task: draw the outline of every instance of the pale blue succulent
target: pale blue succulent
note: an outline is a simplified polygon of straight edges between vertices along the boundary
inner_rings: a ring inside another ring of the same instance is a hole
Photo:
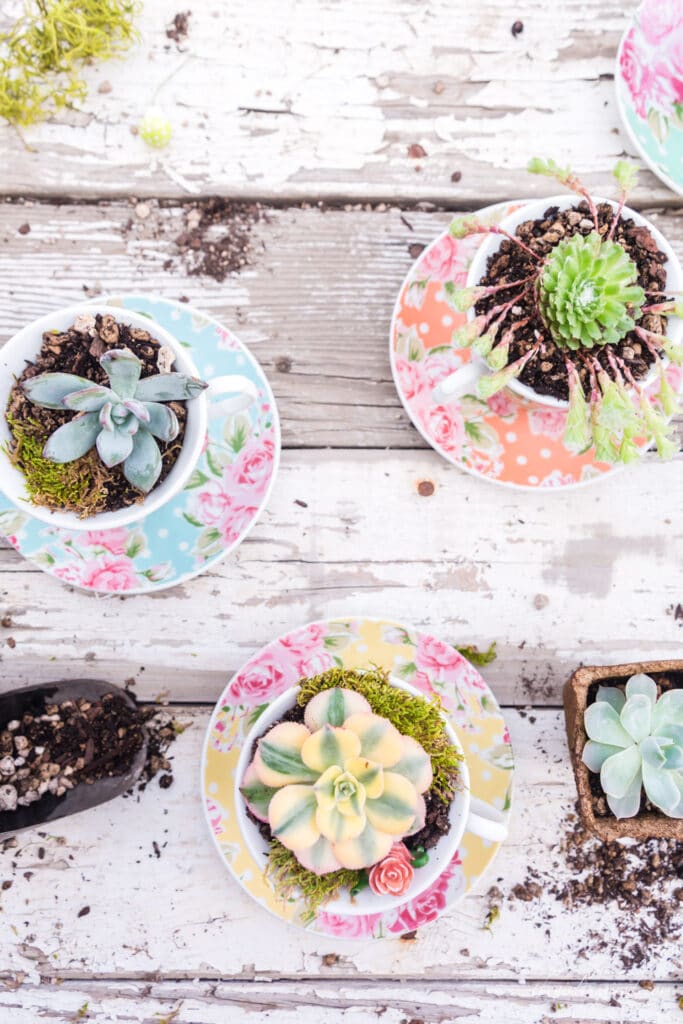
[[[161,473],[162,459],[156,438],[166,442],[173,441],[179,432],[179,421],[172,409],[162,403],[195,398],[208,386],[205,382],[181,373],[171,372],[141,378],[142,363],[129,349],[110,349],[99,360],[109,379],[109,388],[75,375],[57,372],[31,377],[23,383],[23,390],[31,402],[50,409],[71,410],[79,414],[57,429],[48,439],[43,451],[44,457],[58,463],[67,463],[82,457],[95,445],[103,464],[109,468],[123,463],[123,474],[131,485],[146,494],[153,488]]]
[[[664,692],[657,700],[657,686],[654,680],[645,674],[636,674],[629,679],[624,689],[599,686],[595,701],[586,708],[583,725],[589,738],[583,750],[582,760],[592,772],[600,772],[600,781],[610,808],[617,818],[628,818],[636,815],[640,809],[642,788],[651,804],[671,818],[683,818],[683,689],[674,689]]]

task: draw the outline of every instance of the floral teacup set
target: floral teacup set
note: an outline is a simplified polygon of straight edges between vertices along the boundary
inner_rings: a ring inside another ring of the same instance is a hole
[[[214,710],[203,755],[202,784],[207,820],[222,858],[244,889],[271,912],[326,934],[381,937],[401,934],[433,919],[477,882],[507,833],[513,764],[508,732],[496,701],[479,673],[453,645],[399,623],[362,618],[314,623],[271,642],[235,675]],[[414,424],[439,454],[471,473],[518,488],[561,487],[586,483],[634,461],[653,443],[662,459],[678,450],[671,434],[683,377],[683,271],[673,250],[656,226],[624,204],[636,172],[623,160],[615,166],[616,199],[594,199],[572,170],[535,158],[528,169],[556,180],[570,193],[532,203],[512,202],[457,219],[418,259],[400,291],[391,327],[391,362],[398,393]],[[66,583],[97,593],[153,591],[194,576],[240,543],[268,500],[280,454],[279,420],[270,387],[259,365],[228,329],[184,304],[129,294],[50,313],[17,333],[0,354],[2,529],[19,552]],[[636,62],[637,37],[654,46],[679,8],[647,2],[621,49],[620,66],[662,144],[681,116],[680,32],[655,85]],[[668,115],[660,104],[676,95]]]

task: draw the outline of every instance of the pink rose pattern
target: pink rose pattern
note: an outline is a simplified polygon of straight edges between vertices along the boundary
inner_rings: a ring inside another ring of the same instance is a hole
[[[195,545],[195,557],[199,563],[212,557],[216,552],[237,542],[253,521],[266,494],[275,469],[276,441],[273,431],[269,429],[257,436],[251,436],[236,453],[223,445],[209,445],[207,464],[212,476],[201,481],[192,502],[190,518],[201,530]]]
[[[621,73],[631,96],[635,112],[640,119],[645,120],[651,112],[661,115],[665,120],[664,132],[668,131],[669,120],[677,114],[675,105],[683,103],[683,2],[679,0],[645,0],[637,16],[637,25],[628,32],[621,49],[620,60]]]

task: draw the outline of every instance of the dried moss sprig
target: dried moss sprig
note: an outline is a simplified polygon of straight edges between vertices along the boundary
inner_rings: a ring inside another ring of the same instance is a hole
[[[87,87],[81,71],[85,64],[95,60],[107,60],[124,52],[138,36],[132,23],[141,6],[138,0],[28,0],[24,14],[9,32],[0,35],[0,116],[16,126],[26,126],[42,120],[67,107],[72,107],[87,96]]]
[[[336,668],[301,681],[296,703],[303,707],[318,693],[329,688],[340,687],[354,690],[363,695],[371,706],[374,713],[389,720],[402,735],[411,737],[419,743],[430,757],[433,771],[433,781],[429,792],[434,793],[445,803],[449,803],[456,788],[461,757],[452,745],[445,728],[441,712],[441,703],[437,695],[430,697],[417,697],[392,685],[385,670],[377,667],[364,672],[350,669]]]
[[[648,314],[682,316],[683,301],[660,292],[645,292],[638,282],[638,268],[622,245],[613,240],[629,190],[636,184],[637,170],[626,161],[618,161],[613,172],[619,189],[617,204],[609,228],[601,231],[596,203],[576,175],[552,160],[531,159],[528,171],[553,178],[587,201],[594,229],[587,235],[577,233],[558,242],[544,259],[516,236],[471,214],[454,220],[449,231],[454,238],[462,238],[477,234],[501,234],[535,260],[533,270],[522,278],[490,286],[478,286],[457,290],[452,298],[455,308],[464,312],[494,294],[497,298],[491,308],[455,330],[452,341],[455,347],[469,347],[485,359],[492,373],[479,378],[478,396],[487,400],[519,376],[527,364],[543,357],[542,337],[514,362],[508,362],[514,336],[531,318],[519,316],[521,299],[530,300],[556,346],[565,356],[569,404],[564,440],[566,448],[579,454],[594,445],[597,461],[629,463],[640,457],[639,438],[653,437],[660,458],[669,458],[679,450],[672,437],[679,401],[665,374],[663,359],[683,365],[683,346],[644,327]],[[650,354],[660,377],[654,406],[616,347],[632,331]],[[517,318],[498,336],[510,313]],[[596,357],[595,350],[603,351],[608,368]]]
[[[349,891],[360,886],[365,872],[343,869],[322,875],[318,875],[307,869],[298,861],[294,852],[287,849],[277,840],[272,839],[265,873],[275,892],[285,899],[302,898],[306,908],[301,915],[302,922],[307,923],[314,919],[318,910],[325,904],[345,891]]]
[[[103,485],[105,479],[101,462],[92,452],[76,461],[68,464],[58,464],[44,457],[43,452],[46,440],[45,427],[33,420],[20,422],[8,416],[8,424],[14,440],[5,447],[11,462],[21,470],[25,478],[27,493],[33,504],[65,511],[72,511],[84,517],[103,511],[106,506],[106,491]]]

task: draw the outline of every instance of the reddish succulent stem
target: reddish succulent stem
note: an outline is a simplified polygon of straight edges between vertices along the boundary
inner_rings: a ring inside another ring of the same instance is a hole
[[[496,225],[490,227],[489,230],[492,233],[502,235],[520,247],[524,251],[533,258],[538,261],[542,261],[544,259],[539,254],[535,252],[516,236]]]
[[[658,348],[662,347],[663,336],[648,330],[637,324],[634,330],[636,334],[647,346],[651,351],[653,343]]]
[[[475,291],[481,291],[480,299],[503,290],[519,286],[533,280],[537,276],[535,273],[524,278],[514,281],[495,285],[479,286],[475,286]]]
[[[617,208],[614,215],[609,231],[606,237],[606,241],[611,241],[614,235],[618,223],[622,213],[626,198],[626,193],[622,191],[619,195]]]
[[[672,299],[671,301],[667,301],[653,304],[641,307],[641,312],[664,313],[673,312],[675,307],[675,303]]]

